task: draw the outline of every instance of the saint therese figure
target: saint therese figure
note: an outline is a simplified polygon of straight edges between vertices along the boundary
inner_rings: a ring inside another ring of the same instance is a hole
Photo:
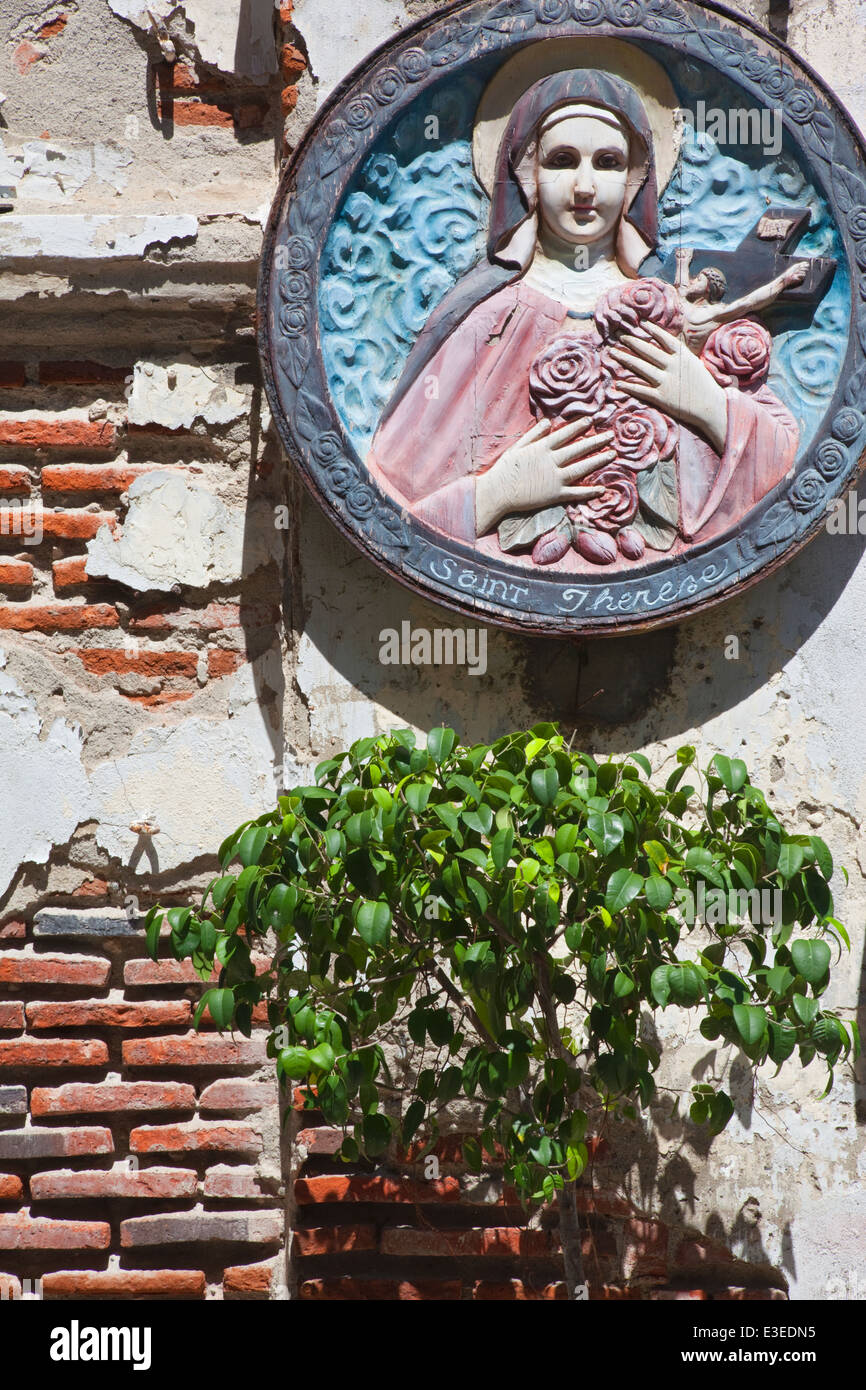
[[[708,306],[717,316],[703,337],[690,322],[703,299],[703,285],[688,289],[685,264],[680,289],[640,274],[640,266],[657,247],[658,192],[652,128],[637,88],[619,76],[583,67],[555,73],[533,83],[514,104],[501,141],[492,191],[487,260],[455,285],[420,334],[375,436],[367,464],[373,476],[406,510],[438,531],[493,556],[511,555],[517,564],[553,564],[576,573],[598,563],[623,566],[721,534],[745,514],[793,468],[799,427],[766,384],[772,340],[755,320],[724,321],[719,303]]]

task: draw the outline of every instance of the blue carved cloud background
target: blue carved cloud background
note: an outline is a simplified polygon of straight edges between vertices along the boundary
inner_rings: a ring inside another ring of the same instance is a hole
[[[474,180],[471,153],[472,124],[485,81],[466,79],[442,84],[432,98],[418,105],[389,129],[348,187],[325,244],[320,281],[320,314],[323,355],[332,396],[353,445],[363,458],[409,352],[425,320],[455,282],[485,255],[487,199]],[[847,345],[849,282],[840,239],[825,204],[792,148],[768,159],[759,150],[722,148],[687,122],[680,159],[660,205],[660,256],[680,245],[733,251],[770,204],[810,207],[813,221],[797,252],[833,256],[840,262],[834,281],[809,327],[797,326],[775,333],[770,384],[801,424],[801,452],[812,439],[833,394]],[[708,66],[678,60],[670,71],[682,106],[695,111],[701,98],[711,107],[730,109],[743,105],[743,93]]]

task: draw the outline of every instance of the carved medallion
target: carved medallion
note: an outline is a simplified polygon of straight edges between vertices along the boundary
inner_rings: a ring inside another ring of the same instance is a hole
[[[848,116],[788,49],[750,23],[685,0],[507,0],[463,5],[406,31],[371,57],[325,106],[285,172],[269,224],[259,292],[260,344],[269,399],[281,437],[310,488],[343,532],[394,577],[462,613],[520,629],[566,634],[615,632],[669,623],[762,577],[822,530],[834,501],[856,481],[866,441],[866,155]]]

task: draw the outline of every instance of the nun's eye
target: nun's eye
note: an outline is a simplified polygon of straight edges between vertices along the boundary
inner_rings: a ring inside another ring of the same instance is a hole
[[[579,157],[573,151],[562,149],[553,152],[545,162],[547,168],[558,169],[571,169],[576,168],[579,162]]]
[[[597,154],[594,160],[594,164],[597,169],[605,171],[621,170],[624,166],[624,162],[623,158],[619,153],[612,151],[605,151]]]

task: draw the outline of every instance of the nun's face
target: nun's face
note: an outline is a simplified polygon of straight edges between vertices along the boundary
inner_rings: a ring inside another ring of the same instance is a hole
[[[555,123],[541,136],[538,159],[538,185],[540,218],[544,228],[562,241],[575,246],[593,243],[614,232],[624,209],[629,159],[628,140],[623,132],[604,121],[590,116],[572,116]]]

